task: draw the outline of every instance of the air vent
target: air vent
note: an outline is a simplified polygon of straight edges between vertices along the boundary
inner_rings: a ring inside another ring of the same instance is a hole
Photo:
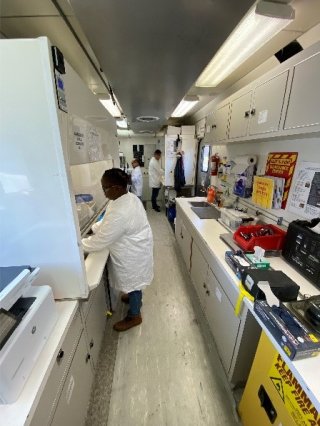
[[[145,123],[147,123],[159,120],[159,117],[153,116],[139,116],[138,118],[137,116],[137,121]]]

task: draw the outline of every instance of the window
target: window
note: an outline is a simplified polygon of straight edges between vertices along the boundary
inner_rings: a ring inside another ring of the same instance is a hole
[[[210,145],[206,145],[202,147],[201,152],[201,172],[208,172],[209,166],[210,147]]]

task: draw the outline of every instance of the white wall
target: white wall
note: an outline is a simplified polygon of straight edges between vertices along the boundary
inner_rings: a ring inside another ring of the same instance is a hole
[[[114,162],[115,167],[119,166],[119,153],[116,135],[116,125],[115,120],[102,105],[99,101],[96,95],[93,94],[79,76],[68,63],[65,63],[66,67],[66,73],[64,77],[66,94],[68,107],[68,113],[87,121],[95,127],[99,132],[101,136],[102,148],[105,159],[108,159],[110,155]]]
[[[144,137],[134,136],[136,137],[124,138],[125,137],[118,138],[119,148],[120,152],[124,152],[123,153],[126,159],[126,161],[131,168],[131,161],[133,158],[133,145],[144,145],[145,155],[145,167],[146,171],[148,167],[149,161],[153,154],[156,149],[160,149],[164,155],[164,136],[158,137]],[[162,164],[164,165],[164,160]]]

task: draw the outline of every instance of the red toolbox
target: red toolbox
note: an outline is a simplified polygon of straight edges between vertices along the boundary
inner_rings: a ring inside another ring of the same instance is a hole
[[[281,250],[284,244],[286,233],[287,232],[275,226],[270,224],[264,225],[240,226],[235,232],[233,236],[234,239],[243,251],[253,251],[254,246],[259,246],[266,250]]]

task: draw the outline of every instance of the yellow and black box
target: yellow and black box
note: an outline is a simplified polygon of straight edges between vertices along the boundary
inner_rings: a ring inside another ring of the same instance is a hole
[[[264,332],[262,332],[258,347],[245,389],[239,405],[238,410],[243,426],[267,426],[271,425],[280,426],[320,426],[320,415],[308,397],[289,367],[274,347]]]

